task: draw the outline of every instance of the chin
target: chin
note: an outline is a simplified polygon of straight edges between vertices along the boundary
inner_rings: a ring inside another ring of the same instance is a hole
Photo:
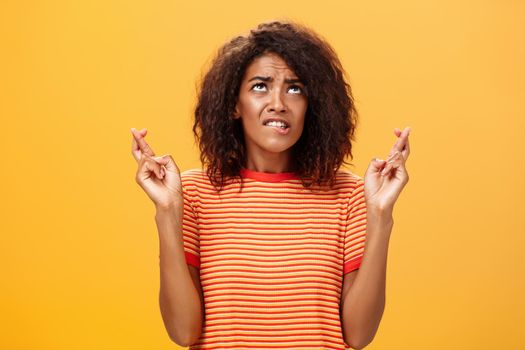
[[[286,144],[280,143],[276,143],[274,144],[270,144],[262,145],[264,146],[260,148],[262,148],[269,152],[276,153],[281,153],[287,151],[291,148],[292,148],[295,143]]]

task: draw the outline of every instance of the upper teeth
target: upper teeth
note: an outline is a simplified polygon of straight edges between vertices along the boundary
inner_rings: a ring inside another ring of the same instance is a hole
[[[274,126],[284,128],[286,128],[286,124],[282,123],[284,122],[275,121],[271,121],[265,124],[269,126]]]

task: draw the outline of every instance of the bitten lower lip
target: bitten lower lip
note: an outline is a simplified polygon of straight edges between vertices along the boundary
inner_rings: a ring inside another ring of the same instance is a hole
[[[269,126],[265,125],[265,127],[271,128],[277,132],[282,135],[285,135],[289,133],[290,127],[283,129],[280,127],[273,126]]]

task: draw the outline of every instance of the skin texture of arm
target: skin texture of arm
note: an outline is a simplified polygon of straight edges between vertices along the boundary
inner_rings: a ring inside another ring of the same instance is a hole
[[[373,213],[367,229],[367,239],[363,258],[360,268],[349,273],[344,276],[343,288],[341,302],[341,312],[343,335],[346,343],[354,349],[362,349],[372,341],[379,326],[385,306],[386,268],[389,236],[392,228],[392,219],[385,218],[373,221]]]
[[[402,190],[408,182],[408,175],[405,164],[410,152],[409,141],[408,137],[411,130],[408,126],[402,131],[396,128],[394,132],[398,139],[392,148],[386,161],[374,158],[365,173],[364,186],[367,210],[367,218],[366,239],[362,262],[359,269],[344,276],[343,289],[341,300],[341,319],[344,339],[353,349],[362,349],[372,341],[379,326],[385,306],[386,272],[388,247],[393,225],[393,207]]]
[[[155,218],[159,232],[160,252],[160,284],[159,301],[161,312],[165,327],[171,339],[180,346],[187,347],[199,339],[202,329],[204,307],[199,275],[197,269],[187,264],[185,260],[182,233],[182,208],[170,208],[168,209],[158,209]]]
[[[187,264],[185,260],[183,235],[182,234],[182,223],[184,202],[180,186],[180,171],[171,156],[156,157],[153,150],[145,140],[146,129],[138,130],[131,128],[132,136],[132,155],[140,166],[135,179],[155,203],[157,209],[155,218],[158,230],[160,247],[160,284],[159,301],[162,317],[167,331],[171,340],[182,346],[189,346],[199,339],[202,332],[203,314],[204,309],[202,289],[200,282],[199,271],[194,267]],[[153,172],[157,178],[151,176]]]
[[[201,284],[200,279],[200,274],[199,269],[194,266],[188,264],[188,265],[192,279],[196,288],[197,288],[199,295],[201,304],[201,308],[203,315],[203,320],[204,318],[204,304],[203,293]],[[199,337],[201,333],[202,329],[200,331],[196,332],[199,336],[198,335],[195,339],[196,341]]]

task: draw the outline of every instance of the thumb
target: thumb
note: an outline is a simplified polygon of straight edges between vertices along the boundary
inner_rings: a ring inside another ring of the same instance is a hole
[[[365,173],[365,176],[380,172],[383,168],[386,163],[386,161],[382,159],[377,158],[373,158],[370,163]]]
[[[168,154],[161,157],[158,157],[156,160],[158,164],[164,165],[167,171],[179,172],[179,168],[178,167],[174,161],[171,155]]]

